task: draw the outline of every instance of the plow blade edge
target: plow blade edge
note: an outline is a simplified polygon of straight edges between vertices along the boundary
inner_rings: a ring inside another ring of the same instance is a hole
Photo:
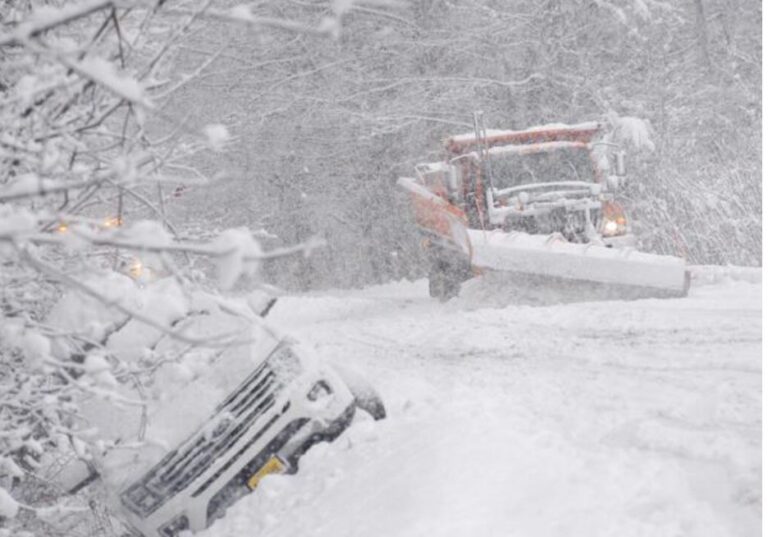
[[[629,248],[610,248],[594,245],[569,243],[558,235],[534,235],[518,232],[467,230],[472,252],[471,264],[477,268],[526,275],[539,279],[547,278],[568,283],[585,282],[599,289],[616,291],[612,294],[638,297],[651,296],[666,297],[686,295],[690,284],[690,276],[687,271],[685,261],[677,257],[645,253]]]

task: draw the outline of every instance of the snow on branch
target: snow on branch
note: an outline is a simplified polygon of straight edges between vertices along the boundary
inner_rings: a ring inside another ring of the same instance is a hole
[[[35,256],[26,249],[20,249],[20,253],[24,260],[40,272],[45,275],[65,283],[68,287],[76,289],[99,301],[103,304],[143,323],[182,342],[198,346],[226,346],[243,343],[238,332],[233,332],[199,338],[168,329],[164,324],[126,305],[119,301],[106,298],[103,292],[69,275]]]
[[[114,6],[114,0],[90,0],[59,7],[46,6],[38,8],[22,23],[13,31],[4,35],[0,34],[0,46],[15,44],[23,44],[31,38],[56,27],[64,25],[85,17],[97,12]]]
[[[141,401],[125,396],[127,383],[148,387],[163,361],[175,359],[146,346],[140,358],[129,358],[108,348],[109,337],[130,322],[137,333],[156,333],[166,341],[181,342],[190,353],[208,347],[219,353],[233,345],[250,344],[248,332],[230,327],[198,331],[173,324],[174,295],[152,309],[130,301],[130,293],[113,292],[121,284],[138,292],[146,283],[135,272],[156,262],[160,276],[152,285],[176,285],[179,304],[205,287],[218,298],[240,281],[259,287],[262,262],[287,255],[308,254],[323,243],[315,239],[289,247],[264,251],[259,236],[249,229],[203,230],[171,224],[169,205],[184,203],[181,193],[197,182],[173,175],[174,169],[202,179],[206,176],[194,168],[197,154],[227,150],[233,138],[228,127],[212,119],[205,127],[192,127],[155,103],[195,78],[220,55],[215,54],[191,75],[169,69],[166,61],[204,16],[275,30],[330,35],[337,31],[339,22],[314,24],[292,19],[257,17],[243,11],[210,12],[211,0],[193,0],[169,4],[190,8],[188,12],[158,1],[76,0],[51,7],[43,0],[31,0],[11,12],[27,14],[22,22],[0,24],[0,263],[0,436],[0,534],[24,531],[24,522],[8,521],[35,515],[39,501],[24,496],[27,489],[8,485],[38,478],[41,455],[75,452],[77,458],[87,458],[103,447],[79,407],[85,396],[117,404],[142,405]],[[98,313],[98,320],[67,325],[52,322],[48,316],[71,292],[87,298],[76,311]],[[66,347],[67,353],[57,354],[58,346]],[[62,491],[44,491],[54,498]],[[172,16],[183,11],[190,17]]]
[[[628,144],[637,149],[643,149],[653,152],[655,149],[655,145],[652,140],[652,129],[649,121],[641,118],[629,116],[619,116],[614,112],[608,114],[608,122],[612,130],[611,135],[611,141],[618,143]]]
[[[142,86],[138,80],[130,76],[118,73],[115,65],[103,58],[95,57],[88,57],[78,62],[71,61],[62,56],[58,56],[61,62],[82,76],[100,85],[122,99],[149,109],[153,108],[153,104],[146,98]]]

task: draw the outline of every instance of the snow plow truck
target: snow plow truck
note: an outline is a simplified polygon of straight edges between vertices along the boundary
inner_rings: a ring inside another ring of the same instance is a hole
[[[518,131],[485,129],[476,113],[474,132],[449,137],[444,142],[444,160],[416,165],[416,177],[401,177],[397,183],[409,192],[414,215],[422,233],[422,244],[429,261],[429,295],[445,301],[458,294],[464,280],[489,271],[503,272],[525,285],[555,284],[569,288],[581,286],[603,298],[673,297],[687,295],[691,277],[682,258],[637,251],[628,216],[615,197],[626,181],[624,150],[606,136],[608,126],[597,121],[573,125],[553,124]]]

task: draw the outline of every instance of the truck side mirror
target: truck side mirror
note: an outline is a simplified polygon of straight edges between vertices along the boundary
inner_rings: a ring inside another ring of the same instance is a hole
[[[614,160],[614,171],[615,175],[622,178],[626,176],[625,151],[619,150],[613,154]]]

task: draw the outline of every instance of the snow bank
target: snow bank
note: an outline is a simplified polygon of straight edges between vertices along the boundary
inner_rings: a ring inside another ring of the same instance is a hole
[[[444,304],[429,301],[424,281],[386,284],[359,291],[341,291],[280,299],[271,320],[295,331],[328,361],[353,365],[374,382],[388,406],[389,418],[382,422],[359,421],[333,444],[321,444],[308,453],[297,476],[271,476],[202,535],[208,537],[253,534],[265,536],[387,537],[438,536],[520,536],[725,537],[757,535],[760,527],[761,335],[760,286],[743,280],[693,287],[688,298],[560,304],[537,307],[515,304],[493,309],[476,304],[470,312],[461,297]]]
[[[692,285],[718,284],[729,281],[743,281],[756,284],[761,284],[762,280],[762,267],[750,267],[707,265],[694,265],[689,267],[692,277]]]

